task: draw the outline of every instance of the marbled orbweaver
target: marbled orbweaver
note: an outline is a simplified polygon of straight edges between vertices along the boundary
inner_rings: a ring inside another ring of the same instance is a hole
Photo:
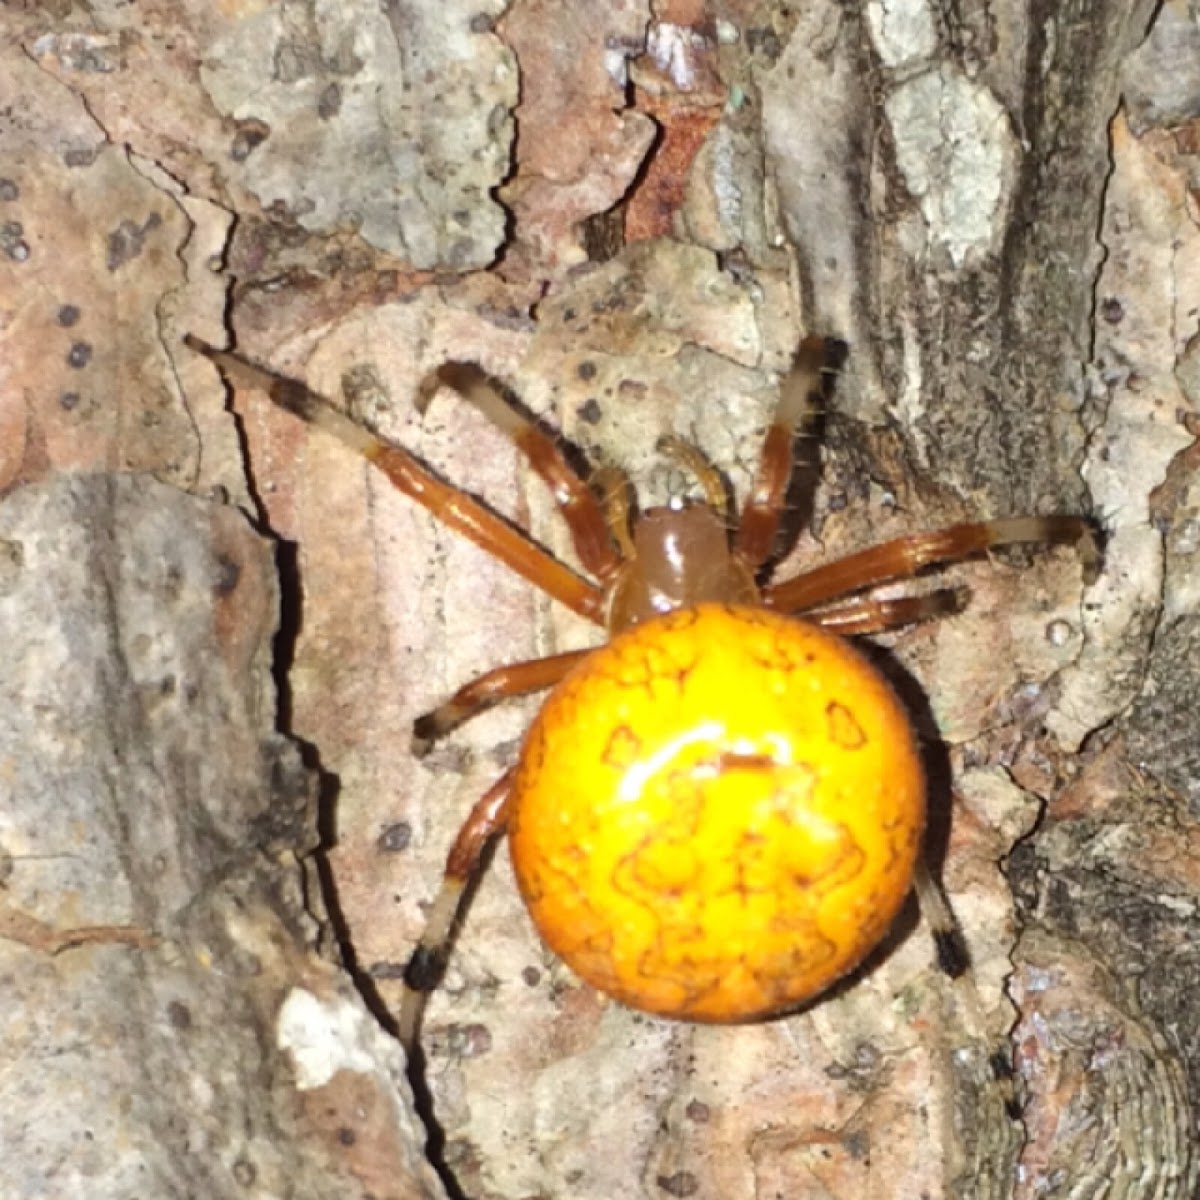
[[[952,918],[922,858],[926,783],[911,721],[885,678],[847,640],[958,610],[964,597],[956,587],[887,600],[859,593],[995,547],[1021,543],[1075,543],[1093,567],[1097,553],[1090,523],[1075,516],[1030,516],[979,522],[905,536],[781,580],[760,581],[781,527],[796,430],[821,401],[827,345],[815,336],[802,341],[765,438],[754,483],[736,515],[724,478],[693,444],[666,438],[659,449],[695,478],[704,499],[637,511],[622,474],[608,467],[588,481],[574,470],[555,441],[509,403],[499,385],[475,364],[447,363],[424,379],[422,402],[447,385],[509,435],[551,491],[586,575],[579,574],[466,492],[445,482],[409,452],[370,433],[302,385],[188,337],[234,381],[265,390],[275,403],[339,438],[377,466],[399,490],[553,598],[608,631],[605,645],[491,669],[414,724],[417,752],[498,701],[550,689],[515,762],[478,801],[460,829],[408,973],[398,1027],[407,1051],[415,1048],[423,1001],[443,971],[463,895],[493,838],[507,831],[517,884],[542,939],[585,981],[635,1009],[692,1021],[737,1023],[792,1011],[846,975],[879,943],[911,891],[918,893],[943,950],[952,936]]]

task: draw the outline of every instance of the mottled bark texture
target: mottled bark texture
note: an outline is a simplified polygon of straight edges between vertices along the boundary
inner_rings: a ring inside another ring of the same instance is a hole
[[[1197,1191],[1200,790],[1197,785],[1200,401],[1200,15],[1190,3],[660,0],[115,5],[54,3],[6,7],[0,17],[0,980],[4,1186],[17,1197],[413,1196],[643,1198],[1150,1196],[1189,1200]],[[412,403],[422,374],[448,357],[480,361],[592,461],[621,463],[653,502],[688,484],[654,449],[663,432],[695,440],[744,494],[781,373],[805,330],[843,340],[847,354],[818,442],[805,442],[782,569],[962,517],[1084,511],[1105,530],[1105,570],[1089,584],[1071,552],[1004,554],[953,570],[973,595],[966,613],[888,638],[878,654],[930,748],[930,852],[963,924],[983,1002],[975,1006],[941,979],[914,906],[863,971],[790,1020],[742,1028],[698,1028],[639,1017],[586,990],[536,941],[499,850],[424,1031],[439,1180],[433,1176],[386,1016],[458,823],[516,752],[533,702],[499,706],[415,761],[410,721],[488,666],[587,645],[596,636],[375,479],[362,463],[248,392],[233,394],[181,338],[189,331],[300,376],[570,557],[548,499],[498,432],[444,394],[419,418]],[[1018,1111],[1009,1113],[986,1060],[997,1041],[1015,1057]]]
[[[0,1122],[6,1196],[341,1197],[377,1174],[380,1195],[421,1195],[396,1183],[411,1161],[370,1161],[380,1148],[372,1124],[398,1122],[399,1058],[365,1014],[344,977],[318,951],[320,928],[307,899],[316,882],[297,858],[317,843],[311,787],[295,746],[276,732],[270,661],[276,614],[273,555],[237,512],[134,474],[63,475],[14,491],[0,508],[3,580],[0,584],[0,761],[4,762],[0,919],[5,1055]],[[364,1142],[348,1159],[345,1141]]]

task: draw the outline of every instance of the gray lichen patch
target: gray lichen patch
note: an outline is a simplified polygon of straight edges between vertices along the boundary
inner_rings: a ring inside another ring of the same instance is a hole
[[[309,782],[295,747],[276,733],[270,659],[276,621],[272,553],[235,510],[202,502],[143,476],[73,475],[18,489],[0,503],[0,538],[5,566],[0,597],[0,971],[5,980],[0,1115],[5,1197],[76,1196],[121,1200],[134,1196],[320,1200],[354,1194],[354,1180],[373,1179],[372,1195],[393,1198],[437,1195],[404,1104],[399,1051],[378,1030],[340,973],[320,956],[313,898],[298,858],[318,841]],[[300,989],[360,1033],[358,1054],[320,1087],[301,1075],[295,1041],[276,1043],[286,1001]]]
[[[208,47],[200,74],[216,107],[240,123],[254,122],[254,146],[230,145],[231,171],[238,171],[265,209],[280,204],[308,230],[322,232],[355,227],[367,242],[420,268],[466,270],[492,261],[504,233],[504,212],[489,194],[507,174],[512,128],[509,112],[516,102],[517,74],[510,55],[493,35],[471,31],[470,19],[482,9],[498,15],[503,4],[373,4],[354,1],[334,6],[268,7],[227,27]]]
[[[943,247],[956,268],[994,247],[1004,227],[1007,196],[1016,159],[1016,144],[1006,112],[987,89],[945,66],[903,83],[888,97],[885,107],[895,145],[897,161],[909,189],[919,203],[930,241]]]

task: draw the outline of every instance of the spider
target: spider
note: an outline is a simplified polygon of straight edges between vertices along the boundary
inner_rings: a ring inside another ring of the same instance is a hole
[[[704,499],[636,511],[624,475],[609,467],[584,480],[551,437],[510,403],[500,385],[476,364],[447,362],[421,381],[419,408],[445,385],[475,406],[510,437],[551,491],[586,575],[579,574],[464,491],[445,482],[408,451],[381,440],[304,386],[190,336],[185,340],[236,382],[265,390],[275,403],[340,439],[378,467],[398,489],[560,603],[608,631],[602,646],[503,666],[480,675],[413,725],[417,752],[501,700],[550,689],[512,765],[473,806],[449,852],[442,883],[407,969],[398,1027],[410,1059],[416,1049],[424,999],[442,977],[463,898],[492,839],[506,832],[518,887],[542,939],[586,982],[636,1010],[698,1022],[739,1022],[777,1017],[810,1001],[857,967],[881,940],[914,889],[931,925],[941,966],[952,976],[963,971],[952,915],[922,856],[926,783],[912,722],[885,678],[848,640],[960,610],[966,597],[959,587],[888,599],[858,593],[1001,545],[1075,542],[1090,572],[1099,556],[1091,524],[1077,516],[1029,516],[970,523],[904,536],[784,579],[761,582],[780,530],[796,432],[824,397],[828,348],[818,336],[802,340],[762,446],[755,480],[736,517],[723,477],[696,447],[678,438],[663,439],[660,451],[695,478]]]

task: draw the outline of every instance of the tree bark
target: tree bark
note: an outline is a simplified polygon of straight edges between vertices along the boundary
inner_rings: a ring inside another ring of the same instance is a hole
[[[1197,1195],[1199,790],[1196,736],[1200,393],[1200,17],[1184,4],[620,3],[553,0],[75,7],[57,1],[0,15],[0,304],[0,603],[6,712],[0,761],[0,941],[8,1068],[0,1136],[20,1196],[695,1196],[1166,1196]],[[696,441],[744,496],[778,384],[802,332],[840,339],[847,351],[816,453],[805,450],[782,575],[818,558],[960,519],[1030,513],[1091,513],[1105,532],[1105,566],[1092,583],[1068,550],[976,560],[949,573],[973,592],[967,612],[887,638],[879,658],[912,708],[931,766],[929,851],[963,925],[982,1004],[941,978],[914,906],[866,968],[800,1015],[755,1027],[702,1029],[633,1015],[585,989],[536,941],[500,850],[471,910],[425,1028],[436,1179],[386,1019],[455,832],[475,798],[513,760],[536,700],[489,711],[417,762],[408,751],[411,719],[489,666],[592,644],[595,634],[436,523],[349,454],[249,392],[234,395],[181,338],[190,331],[305,380],[570,557],[550,502],[500,433],[446,395],[417,417],[416,383],[447,357],[481,361],[592,463],[620,463],[649,505],[684,486],[654,446],[669,431]],[[1009,1112],[987,1062],[997,1041],[1013,1054],[1019,1105]]]

